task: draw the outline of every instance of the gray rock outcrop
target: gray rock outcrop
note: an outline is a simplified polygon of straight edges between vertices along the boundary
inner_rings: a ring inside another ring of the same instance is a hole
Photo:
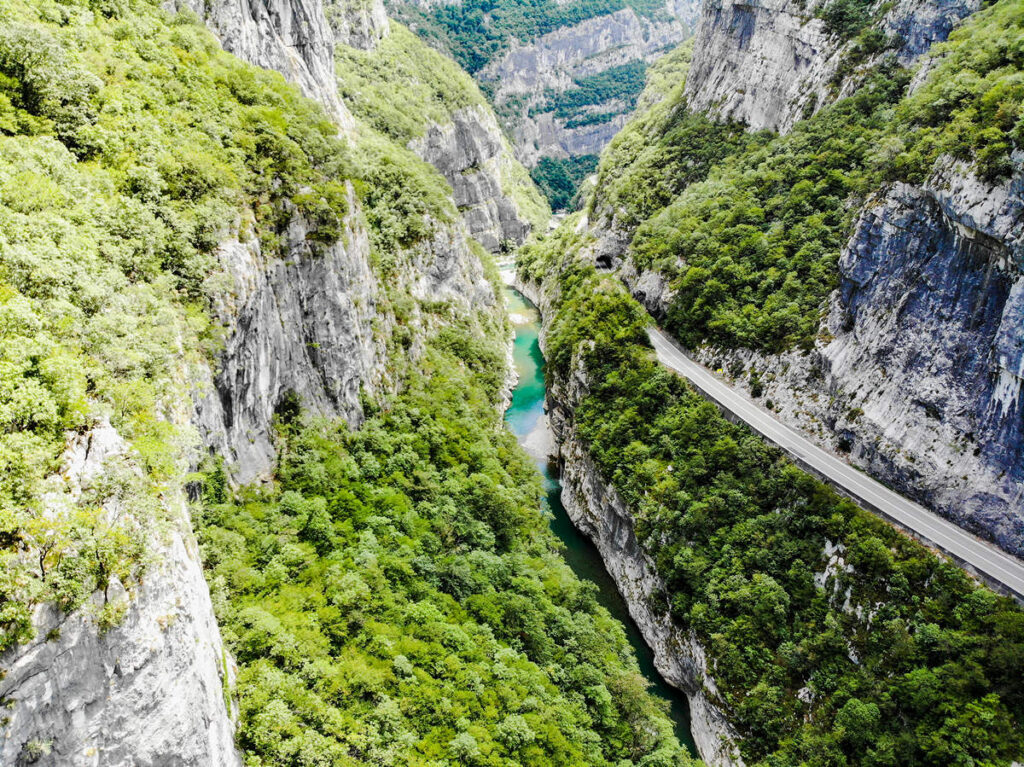
[[[817,12],[827,4],[821,0],[706,0],[702,5],[685,92],[689,108],[744,123],[752,130],[768,129],[786,133],[797,122],[846,91],[844,84],[832,82],[851,45],[828,30]],[[897,42],[894,51],[901,64],[908,65],[927,51],[932,43],[945,40],[956,23],[980,7],[980,0],[898,0],[878,23],[879,28]]]
[[[322,0],[270,0],[266,2],[250,2],[246,0],[166,0],[165,5],[174,10],[187,8],[195,12],[218,37],[224,49],[250,64],[280,72],[291,82],[296,84],[306,96],[322,103],[344,132],[354,129],[354,119],[339,98],[334,72],[334,34],[325,15]]]
[[[739,371],[733,383],[749,392],[751,373],[756,372],[764,401],[770,401],[778,416],[900,492],[1022,557],[1024,552],[1024,173],[994,186],[977,179],[965,166],[946,160],[922,187],[898,183],[880,191],[865,205],[840,260],[840,286],[831,296],[822,334],[812,352],[771,355],[705,346],[696,356],[710,368]],[[663,275],[637,271],[628,258],[619,272],[635,297],[656,316],[664,316],[674,296]]]
[[[628,110],[611,103],[590,107],[591,112],[612,111],[617,113],[610,121],[570,128],[550,111],[539,111],[549,95],[574,88],[574,79],[603,72],[610,68],[638,60],[651,62],[687,37],[696,15],[696,3],[679,0],[668,3],[656,20],[640,16],[630,8],[585,20],[576,25],[555,30],[528,44],[516,44],[504,57],[489,64],[481,73],[481,80],[495,84],[493,103],[510,124],[517,157],[528,166],[534,166],[541,157],[563,157],[599,153],[628,119]]]
[[[440,172],[452,187],[454,200],[471,235],[492,253],[498,251],[506,240],[518,246],[524,242],[532,227],[525,213],[520,210],[509,188],[514,182],[512,164],[516,162],[491,110],[483,105],[458,109],[451,116],[452,121],[444,125],[433,124],[428,127],[424,136],[413,141],[409,148]]]
[[[36,638],[0,656],[0,696],[8,705],[0,741],[0,764],[75,767],[233,767],[241,762],[234,748],[234,726],[228,711],[231,664],[223,649],[183,494],[176,489],[163,497],[171,527],[153,543],[153,564],[130,595],[115,577],[107,590],[107,600],[125,605],[124,620],[103,632],[92,615],[104,603],[104,593],[96,592],[87,606],[67,615],[53,606],[39,606],[35,614]],[[87,434],[73,437],[63,459],[59,493],[73,503],[85,489],[101,481],[112,459],[132,460],[126,444],[109,424],[102,423]]]
[[[382,38],[388,35],[390,27],[383,0],[326,0],[325,15],[333,31],[335,42],[363,50],[374,50]]]
[[[746,370],[758,370],[766,400],[771,400],[778,414],[886,483],[968,529],[994,540],[1011,553],[1024,554],[1024,174],[994,187],[979,180],[961,166],[947,161],[924,187],[897,184],[880,192],[864,209],[840,261],[840,287],[831,298],[826,335],[809,355],[791,354],[777,357],[703,349],[701,359],[727,368],[734,359]]]
[[[215,371],[186,354],[171,363],[183,390],[193,384],[195,402],[176,391],[168,393],[164,416],[184,430],[197,427],[205,447],[226,457],[236,480],[248,481],[266,473],[273,464],[273,411],[285,393],[293,391],[308,409],[358,422],[361,418],[359,391],[387,384],[384,353],[396,323],[389,299],[396,294],[449,306],[453,317],[497,308],[498,301],[461,221],[432,222],[432,235],[397,255],[392,284],[381,287],[370,266],[368,234],[352,188],[342,239],[332,245],[312,244],[310,224],[295,211],[283,238],[282,255],[265,254],[241,221],[218,251],[222,273],[211,277],[221,286],[214,312],[223,327],[225,343]],[[104,767],[234,767],[239,764],[230,712],[231,663],[222,646],[182,490],[171,487],[161,497],[168,525],[147,533],[147,555],[153,562],[127,590],[116,579],[82,608],[67,615],[52,606],[39,607],[35,616],[37,637],[1,657],[0,697],[9,705],[0,746],[0,763]],[[326,52],[333,44],[318,1],[278,7],[228,3],[199,8],[230,49],[253,63],[278,68],[327,106],[342,125],[350,117],[333,92],[333,62]],[[132,461],[130,449],[109,426],[100,426],[83,439],[71,435],[58,495],[71,506],[83,487],[102,480],[112,455]],[[409,309],[401,353],[414,361],[433,320],[416,305]],[[104,631],[96,620],[97,611],[112,602],[124,613],[121,619]],[[378,27],[372,9],[364,21],[356,20],[346,34],[362,38]]]
[[[340,415],[356,426],[361,420],[360,390],[364,385],[371,393],[380,381],[384,352],[384,335],[375,333],[379,287],[369,264],[370,244],[365,227],[355,215],[348,215],[343,237],[333,245],[313,247],[307,237],[309,226],[297,213],[283,236],[282,257],[265,257],[255,236],[242,243],[237,237],[223,243],[217,251],[232,288],[224,292],[216,309],[219,322],[229,330],[212,385],[200,390],[197,406],[197,421],[206,445],[225,457],[236,479],[244,484],[270,471],[274,455],[272,415],[284,396],[290,392],[298,396],[304,407],[322,415]],[[349,189],[349,209],[356,210],[356,199]]]

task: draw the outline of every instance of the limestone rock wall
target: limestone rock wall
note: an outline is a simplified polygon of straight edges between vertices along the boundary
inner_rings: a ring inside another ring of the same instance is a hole
[[[261,0],[255,3],[248,0],[166,0],[165,4],[173,10],[188,8],[197,14],[218,37],[225,50],[254,65],[281,72],[287,80],[296,84],[306,96],[322,103],[344,132],[355,128],[352,116],[339,98],[334,72],[334,34],[325,14],[322,0]]]
[[[898,184],[882,191],[865,207],[840,261],[840,286],[832,298],[826,326],[829,335],[807,356],[792,354],[776,358],[704,349],[702,360],[727,365],[734,359],[760,373],[765,399],[770,399],[779,414],[886,483],[1015,554],[1024,557],[1024,177],[1019,172],[1011,181],[993,188],[949,162],[923,188]]]
[[[517,157],[528,166],[534,166],[541,157],[563,157],[599,153],[629,118],[629,111],[622,103],[609,102],[591,107],[592,112],[614,112],[615,116],[608,122],[567,128],[566,121],[543,109],[548,93],[558,93],[574,87],[574,79],[595,74],[638,59],[650,62],[686,38],[696,17],[697,4],[688,0],[670,0],[656,20],[639,16],[631,8],[588,19],[578,24],[553,31],[528,44],[516,44],[505,56],[484,68],[480,78],[495,84],[493,103],[510,125]]]
[[[343,237],[334,245],[313,247],[307,238],[309,225],[296,213],[284,236],[283,257],[268,258],[261,253],[259,241],[252,236],[243,242],[236,237],[219,246],[220,260],[231,283],[217,307],[218,319],[228,332],[211,384],[200,388],[197,394],[197,421],[205,444],[226,458],[236,480],[247,483],[270,470],[274,455],[272,418],[284,394],[294,392],[306,408],[323,415],[341,415],[355,426],[361,421],[360,388],[364,384],[371,393],[380,381],[386,326],[374,330],[379,288],[369,263],[370,246],[367,231],[355,215],[348,216]],[[350,210],[356,209],[354,194],[350,188]]]
[[[826,3],[821,0],[704,0],[696,32],[694,52],[685,90],[688,107],[744,123],[752,130],[769,129],[786,133],[800,118],[810,114],[845,91],[847,84],[832,81],[850,45],[829,31],[817,13]],[[927,51],[932,43],[945,40],[956,23],[980,7],[980,0],[897,0],[877,26],[897,41],[894,52],[903,65],[910,64]]]
[[[0,732],[0,764],[39,767],[233,767],[241,763],[234,747],[234,726],[229,710],[232,662],[223,649],[183,494],[175,489],[164,498],[170,527],[154,543],[154,563],[130,596],[116,577],[107,590],[108,600],[126,603],[125,617],[119,624],[103,633],[89,608],[102,606],[104,594],[97,592],[89,605],[68,615],[52,606],[40,606],[34,616],[37,638],[0,656],[0,697],[8,706]],[[132,461],[126,444],[108,423],[100,423],[93,430],[70,440],[60,478],[54,478],[71,501],[102,480],[111,460]]]
[[[381,40],[389,34],[390,27],[383,0],[326,0],[326,17],[333,31],[335,42],[364,50],[373,50]]]
[[[925,185],[895,184],[877,193],[864,207],[840,260],[840,286],[831,297],[823,334],[812,352],[774,356],[708,347],[698,350],[698,358],[713,369],[743,369],[734,382],[749,392],[751,371],[757,371],[764,393],[779,416],[897,490],[1020,556],[1024,554],[1024,175],[1020,173],[995,187],[978,180],[965,166],[945,160]],[[656,316],[664,316],[673,294],[661,275],[637,272],[628,259],[619,271],[634,295]]]
[[[434,124],[428,127],[425,135],[410,144],[410,148],[439,171],[452,187],[454,200],[471,235],[490,251],[496,253],[507,240],[515,245],[522,244],[533,227],[526,213],[521,210],[509,188],[514,184],[512,164],[516,162],[491,110],[483,105],[458,109],[451,115],[452,121],[444,125]]]

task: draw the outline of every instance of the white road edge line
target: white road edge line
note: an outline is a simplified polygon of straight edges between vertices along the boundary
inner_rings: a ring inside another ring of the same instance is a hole
[[[880,515],[952,557],[957,563],[1024,602],[1024,562],[973,535],[920,505],[900,495],[819,447],[799,432],[770,415],[683,352],[671,338],[655,327],[649,327],[648,334],[660,362],[689,380],[701,394],[745,423],[761,436],[781,448],[804,468],[821,477],[866,510]]]

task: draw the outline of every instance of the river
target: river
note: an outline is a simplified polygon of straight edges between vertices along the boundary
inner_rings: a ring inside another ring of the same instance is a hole
[[[545,492],[544,507],[550,518],[551,529],[565,545],[565,558],[572,569],[579,577],[595,583],[599,592],[598,601],[624,625],[627,637],[636,654],[641,671],[650,683],[651,692],[668,701],[676,736],[694,756],[698,756],[691,736],[688,702],[684,693],[666,683],[655,668],[653,654],[645,642],[613,580],[606,570],[597,548],[574,527],[560,501],[561,485],[556,464],[549,460],[551,439],[544,413],[545,385],[544,373],[545,363],[539,345],[540,316],[536,307],[510,286],[506,291],[508,309],[515,325],[514,362],[519,378],[504,420],[536,462],[543,478]]]

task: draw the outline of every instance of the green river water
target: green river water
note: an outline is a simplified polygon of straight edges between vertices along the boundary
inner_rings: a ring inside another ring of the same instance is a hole
[[[557,466],[530,449],[535,445],[536,433],[544,413],[545,383],[545,363],[539,347],[539,313],[535,306],[513,288],[506,288],[508,308],[515,321],[514,363],[519,377],[505,419],[511,430],[534,456],[544,480],[545,497],[544,506],[550,517],[550,528],[565,545],[565,559],[577,575],[596,584],[599,590],[598,601],[624,625],[628,639],[636,654],[641,671],[649,681],[651,692],[668,701],[676,736],[696,756],[696,750],[691,735],[688,703],[684,694],[664,681],[655,668],[653,654],[645,642],[614,582],[606,570],[600,555],[593,543],[573,526],[560,500],[561,487]]]

